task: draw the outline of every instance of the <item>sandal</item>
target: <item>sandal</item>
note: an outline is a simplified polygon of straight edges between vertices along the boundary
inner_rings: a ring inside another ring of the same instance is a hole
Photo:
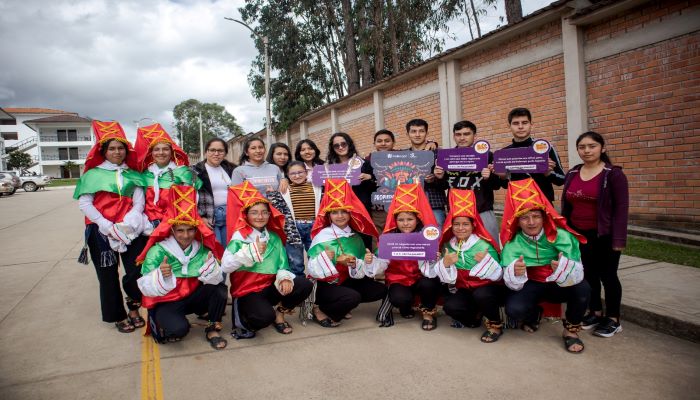
[[[535,321],[529,322],[524,321],[522,324],[521,329],[526,332],[531,333],[535,333],[539,328],[543,313],[543,311],[542,307],[538,306],[537,309],[537,317]]]
[[[485,325],[487,329],[481,336],[481,341],[485,343],[493,343],[497,341],[503,333],[503,324],[501,321],[495,322],[489,321],[487,318],[485,321]],[[492,331],[495,329],[501,330],[500,332]]]
[[[325,318],[321,320],[317,317],[315,313],[312,313],[313,317],[313,320],[319,324],[321,326],[325,328],[334,328],[339,326],[341,322],[335,322],[329,317]]]
[[[420,309],[423,314],[423,319],[421,325],[422,330],[429,331],[433,330],[437,328],[437,318],[436,320],[437,308],[430,309],[424,308]],[[427,319],[426,316],[431,316],[433,319]]]
[[[205,328],[205,337],[208,342],[213,349],[217,350],[221,350],[226,348],[228,342],[224,338],[220,336],[216,336],[210,337],[209,334],[211,332],[219,332],[220,330],[219,325],[215,323],[210,323],[210,325]]]
[[[132,325],[128,318],[124,320],[119,322],[115,322],[115,325],[119,332],[124,333],[130,333],[134,331],[135,329],[134,325]]]
[[[583,352],[584,348],[584,344],[578,336],[572,336],[564,335],[563,338],[565,347],[568,352],[576,354]],[[582,328],[582,324],[573,324],[565,320],[563,320],[564,329],[569,333],[578,334]],[[580,345],[582,349],[578,350],[572,350],[573,345]]]
[[[135,316],[137,317],[130,317],[128,318],[131,324],[136,328],[140,328],[145,326],[145,320],[139,315]]]
[[[285,322],[277,323],[273,323],[273,325],[276,331],[281,334],[288,335],[286,334],[290,334],[293,332],[292,327],[288,322],[284,321]],[[288,332],[284,330],[289,329]]]

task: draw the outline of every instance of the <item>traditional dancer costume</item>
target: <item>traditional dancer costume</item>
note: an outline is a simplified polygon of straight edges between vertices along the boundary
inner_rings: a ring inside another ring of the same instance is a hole
[[[174,184],[192,186],[199,190],[202,184],[189,167],[189,160],[186,154],[172,139],[159,123],[137,129],[137,136],[135,144],[135,148],[138,160],[138,169],[142,172],[146,185],[145,195],[146,199],[144,212],[147,218],[155,228],[165,216],[168,203],[170,186]],[[153,146],[164,143],[171,147],[172,155],[170,163],[163,167],[158,166],[152,157]]]
[[[581,329],[581,321],[589,301],[590,287],[583,279],[583,271],[578,241],[585,243],[585,239],[567,225],[564,218],[556,212],[534,180],[530,178],[509,183],[505,204],[501,233],[501,241],[504,245],[501,256],[505,283],[512,291],[506,301],[506,313],[510,317],[521,321],[532,330],[536,331],[541,313],[538,304],[542,301],[567,304],[564,325],[569,332],[575,333]],[[518,218],[532,210],[542,210],[544,223],[542,231],[535,236],[530,236],[521,231],[518,225]],[[527,268],[526,273],[520,276],[515,275],[515,264],[521,256]],[[550,265],[552,261],[559,261],[556,270]]]
[[[273,323],[276,317],[275,310],[284,313],[289,313],[307,297],[312,289],[312,284],[304,277],[297,277],[290,271],[284,247],[286,236],[283,229],[284,217],[248,180],[228,189],[227,231],[233,233],[222,260],[222,267],[225,273],[230,273],[230,290],[233,300],[233,324],[238,338],[254,337],[255,332]],[[267,225],[260,231],[250,226],[246,218],[247,209],[259,203],[267,204],[270,215]],[[293,283],[292,291],[286,295],[280,294],[280,285],[284,280]],[[282,333],[290,326],[287,322],[274,325],[276,329]],[[258,241],[266,243],[266,249],[262,254],[257,245]]]
[[[97,141],[86,158],[84,174],[79,180],[74,193],[74,198],[79,200],[80,211],[86,216],[85,245],[79,259],[83,264],[88,264],[88,250],[93,261],[100,286],[100,297],[103,321],[108,322],[124,321],[127,317],[119,283],[118,261],[117,254],[119,252],[125,271],[121,282],[127,295],[126,303],[129,310],[139,310],[141,295],[137,285],[137,280],[140,276],[139,269],[135,262],[137,256],[146,244],[146,237],[140,235],[143,229],[143,219],[144,197],[142,176],[134,169],[137,157],[118,122],[105,122],[94,120],[92,124]],[[124,144],[127,151],[126,161],[119,166],[107,161],[101,153],[101,145],[115,139]],[[144,323],[140,317],[135,317],[132,322],[138,327]],[[119,330],[132,331],[123,326]]]
[[[420,309],[424,315],[434,316],[432,320],[424,319],[423,324],[423,330],[431,330],[437,326],[436,313],[436,305],[442,286],[434,271],[434,265],[438,254],[433,254],[429,259],[417,261],[413,260],[387,260],[376,258],[367,268],[366,275],[372,277],[383,274],[388,288],[388,299],[393,307],[397,307],[404,318],[412,318],[414,301],[416,294],[420,299]],[[414,231],[418,232],[425,226],[438,226],[428,200],[423,190],[419,184],[402,184],[397,187],[388,211],[388,216],[383,233],[398,233],[396,218],[398,214],[404,212],[413,213],[419,221]],[[389,311],[381,314],[381,309],[388,310],[381,306],[379,319],[383,326],[390,326],[387,320]]]
[[[315,300],[319,308],[334,322],[338,322],[361,302],[372,302],[385,298],[387,287],[371,278],[366,277],[364,259],[366,248],[358,232],[377,238],[378,233],[366,209],[358,199],[345,179],[327,179],[325,183],[325,192],[319,207],[319,213],[312,228],[312,243],[308,253],[309,259],[307,270],[309,276],[317,281]],[[337,210],[347,211],[349,215],[349,225],[343,229],[331,223],[330,213]],[[354,266],[336,262],[340,254],[354,257]],[[330,258],[326,250],[333,252],[335,257]],[[330,321],[325,320],[324,326],[331,325]]]
[[[475,194],[472,190],[450,189],[448,198],[450,211],[447,216],[441,239],[441,247],[445,252],[457,254],[457,262],[446,267],[444,256],[435,266],[436,272],[441,281],[455,286],[456,291],[448,296],[443,307],[446,313],[463,326],[476,327],[481,325],[479,314],[484,316],[487,329],[503,329],[499,309],[505,297],[505,287],[497,282],[501,281],[502,273],[496,242],[484,225],[477,208]],[[458,217],[470,218],[473,228],[471,235],[463,240],[458,240],[453,233],[453,220]],[[491,341],[497,340],[497,335],[494,339],[492,334]],[[481,261],[477,261],[477,257],[482,257]]]
[[[186,316],[193,313],[201,315],[207,313],[209,321],[206,331],[221,330],[221,319],[225,310],[227,295],[222,271],[217,260],[222,256],[223,248],[216,240],[214,233],[203,222],[196,209],[196,189],[191,186],[170,185],[167,193],[169,198],[165,199],[166,211],[162,221],[152,234],[145,248],[137,260],[142,266],[142,276],[138,281],[138,285],[143,295],[143,306],[149,310],[149,323],[150,331],[156,341],[162,342],[179,340],[189,332],[190,324]],[[172,229],[179,225],[193,226],[197,229],[195,239],[184,250],[173,234]],[[171,276],[164,277],[161,268],[163,261],[171,266]]]

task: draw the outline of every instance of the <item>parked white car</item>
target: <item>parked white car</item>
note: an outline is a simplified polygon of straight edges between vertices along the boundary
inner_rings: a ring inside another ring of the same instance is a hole
[[[0,172],[0,196],[11,195],[16,191],[16,188],[14,187],[12,175]]]
[[[46,176],[42,175],[21,175],[20,178],[22,188],[27,192],[36,192],[39,188],[43,188],[50,183],[50,178]]]

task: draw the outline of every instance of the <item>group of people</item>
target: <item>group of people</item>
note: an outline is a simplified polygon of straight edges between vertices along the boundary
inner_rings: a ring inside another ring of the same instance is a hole
[[[406,319],[421,313],[421,329],[429,331],[438,327],[437,308],[440,303],[455,328],[485,326],[481,341],[492,344],[503,334],[504,322],[500,308],[525,331],[534,332],[553,302],[561,317],[561,302],[566,304],[563,335],[565,350],[578,354],[585,348],[578,334],[581,329],[593,329],[596,336],[609,337],[622,330],[619,319],[621,288],[617,274],[620,252],[625,247],[629,191],[624,173],[608,159],[604,138],[594,131],[581,134],[575,143],[582,162],[565,174],[554,147],[549,150],[548,170],[543,173],[494,173],[491,152],[488,166],[480,171],[447,171],[437,166],[419,183],[399,183],[387,209],[372,205],[370,196],[377,188],[370,155],[362,159],[348,133],[336,132],[329,139],[326,163],[360,167],[359,184],[351,186],[346,179],[326,179],[322,187],[311,182],[313,167],[324,164],[318,146],[308,138],[297,143],[293,159],[290,147],[278,142],[267,151],[264,141],[254,137],[245,140],[238,166],[226,160],[228,145],[216,137],[205,144],[205,160],[191,167],[186,155],[159,124],[139,128],[133,149],[117,122],[93,122],[96,140],[74,195],[86,217],[84,263],[89,252],[98,275],[103,321],[114,323],[119,332],[130,332],[147,324],[151,335],[161,343],[181,340],[190,330],[189,313],[204,321],[206,339],[217,351],[228,344],[220,334],[230,292],[233,335],[238,339],[255,337],[256,332],[270,325],[280,334],[292,334],[293,328],[284,318],[300,306],[322,327],[335,328],[361,303],[381,301],[376,317],[383,327],[393,325],[393,307]],[[440,230],[440,252],[420,260],[382,259],[376,249],[380,233],[415,233],[430,225]],[[513,148],[532,146],[532,116],[526,108],[515,108],[508,116]],[[437,150],[437,144],[427,140],[428,123],[416,118],[405,125],[411,150]],[[452,127],[455,147],[472,147],[476,141],[477,125],[463,120]],[[374,134],[375,151],[393,151],[397,139],[390,130],[380,130]],[[501,226],[494,212],[494,191],[506,188]],[[560,215],[553,207],[554,186],[563,186]],[[118,257],[124,266],[122,285],[127,297],[124,301],[119,283]],[[149,310],[146,320],[138,313],[141,306]],[[601,282],[605,292],[605,314],[601,298]]]

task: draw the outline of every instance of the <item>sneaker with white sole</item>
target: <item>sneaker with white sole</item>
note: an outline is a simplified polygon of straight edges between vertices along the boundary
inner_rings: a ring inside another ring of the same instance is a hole
[[[604,317],[596,315],[592,313],[589,313],[584,316],[581,322],[582,325],[582,329],[587,330],[593,329],[597,328],[600,323],[604,321]]]
[[[611,337],[617,333],[622,332],[622,327],[620,323],[615,321],[610,318],[606,318],[603,322],[599,323],[595,330],[594,330],[593,334],[600,337],[604,337],[608,338]]]

